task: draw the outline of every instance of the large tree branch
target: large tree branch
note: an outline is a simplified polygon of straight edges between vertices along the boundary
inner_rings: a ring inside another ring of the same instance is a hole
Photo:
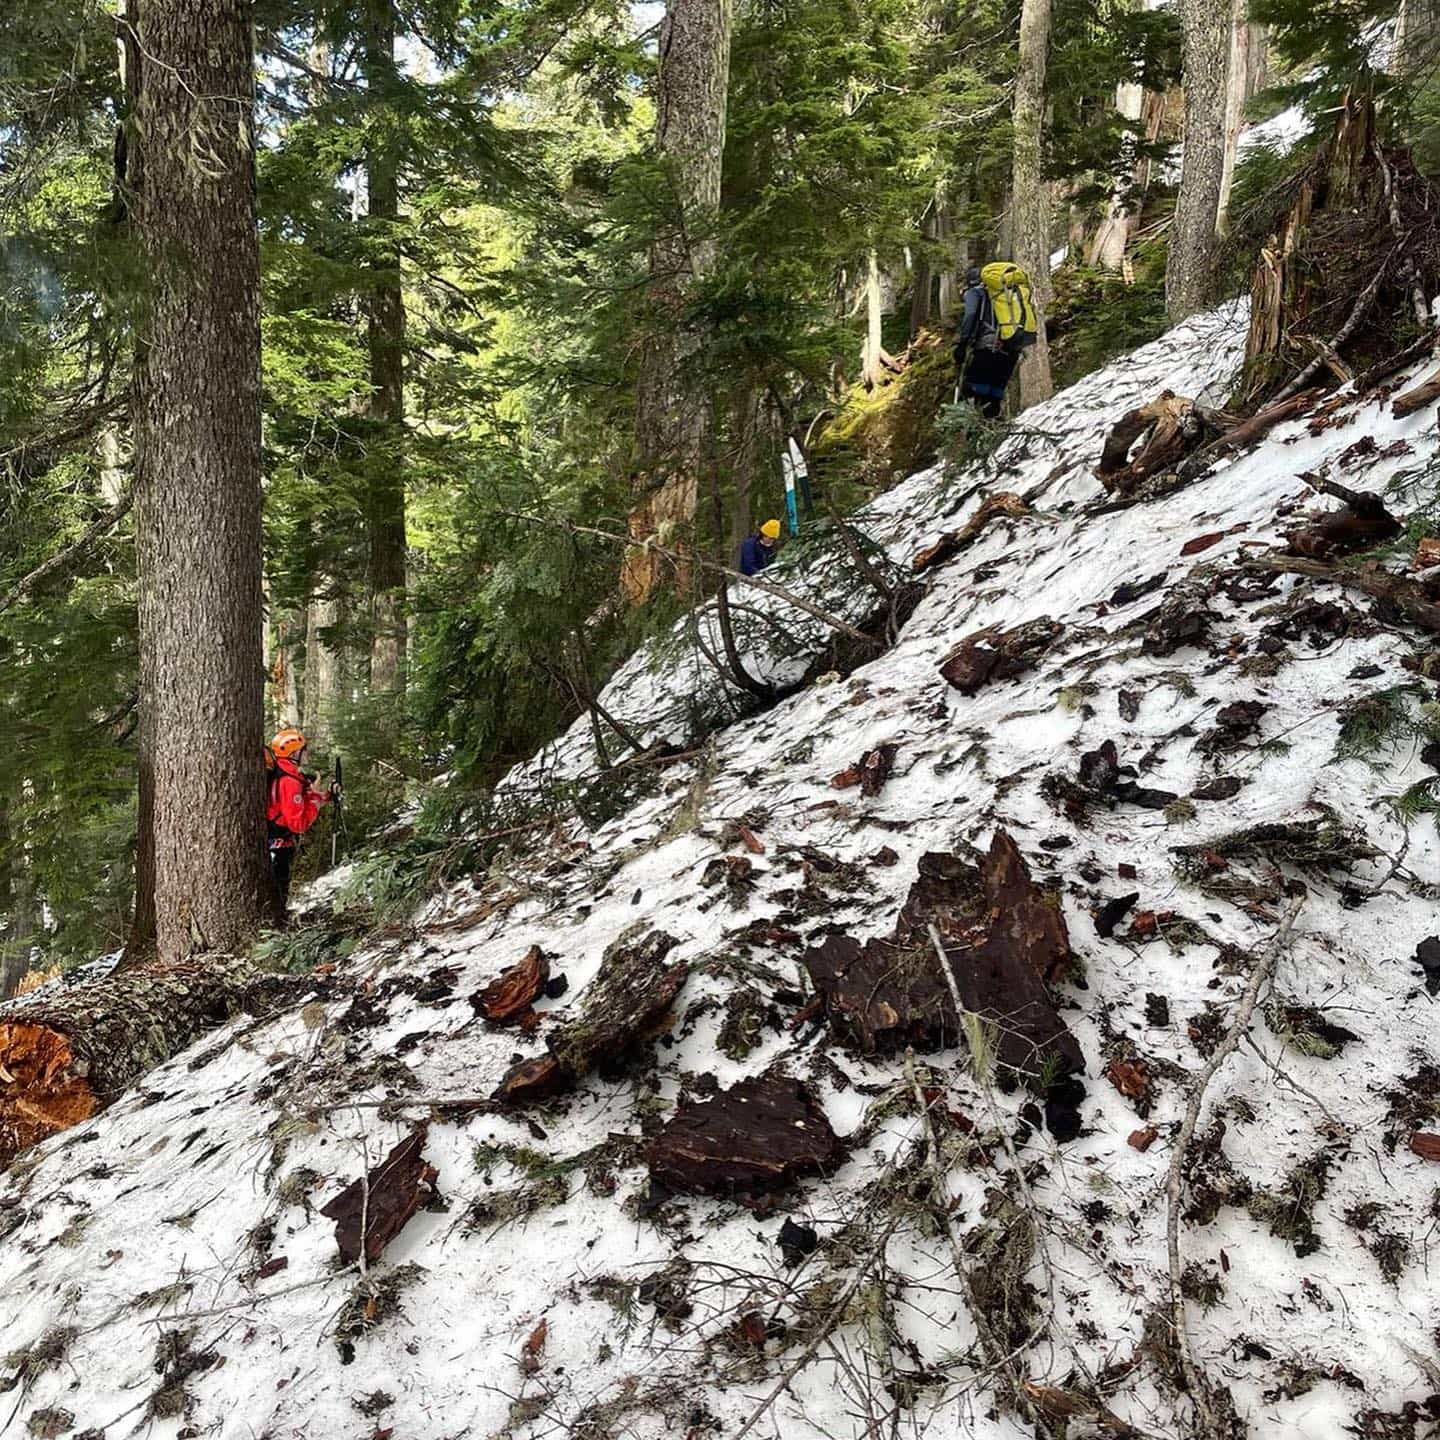
[[[50,575],[66,567],[102,535],[114,527],[131,510],[133,503],[133,490],[127,492],[115,505],[94,521],[80,537],[25,576],[0,601],[0,614],[7,610],[24,597]]]

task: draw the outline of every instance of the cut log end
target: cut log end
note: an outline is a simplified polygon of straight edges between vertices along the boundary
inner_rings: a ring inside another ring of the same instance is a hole
[[[25,1148],[92,1117],[101,1106],[85,1075],[87,1067],[77,1059],[67,1036],[45,1026],[27,1023],[0,1023],[0,1167]]]

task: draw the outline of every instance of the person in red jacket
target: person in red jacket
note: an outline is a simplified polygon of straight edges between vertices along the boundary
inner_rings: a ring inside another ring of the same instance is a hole
[[[277,733],[267,751],[267,823],[270,860],[281,914],[286,910],[294,860],[300,839],[314,824],[323,805],[336,798],[336,785],[324,792],[315,789],[312,777],[300,767],[308,741],[298,728],[286,727]]]

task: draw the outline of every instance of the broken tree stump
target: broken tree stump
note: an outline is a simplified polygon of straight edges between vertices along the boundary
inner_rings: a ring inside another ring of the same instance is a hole
[[[597,974],[580,995],[576,1017],[554,1027],[547,1039],[548,1054],[522,1061],[509,1070],[492,1098],[507,1104],[521,1104],[572,1089],[580,1077],[603,1061],[618,1064],[662,1024],[688,973],[688,961],[666,966],[663,960],[679,941],[662,931],[646,931],[643,922],[629,928],[606,951]]]
[[[151,1070],[233,1016],[257,974],[244,959],[213,955],[113,972],[101,980],[37,993],[11,1004],[0,1015],[0,1167],[29,1146],[90,1118]]]
[[[990,681],[1015,678],[1033,668],[1064,630],[1064,625],[1047,617],[1041,617],[1005,631],[991,626],[965,637],[940,666],[940,673],[947,683],[969,698]]]
[[[414,1214],[432,1198],[438,1172],[422,1158],[429,1128],[423,1122],[365,1177],[352,1182],[337,1196],[319,1210],[322,1216],[336,1221],[335,1236],[341,1260],[347,1264],[357,1263],[363,1250],[366,1261],[373,1263]]]
[[[648,1144],[646,1155],[652,1180],[666,1189],[679,1192],[721,1194],[760,1204],[805,1176],[831,1174],[845,1158],[846,1147],[833,1130],[820,1105],[804,1082],[779,1073],[769,1073],[742,1082],[712,1098],[684,1103]]]
[[[1107,492],[1123,497],[1132,493],[1144,480],[1161,471],[1170,469],[1201,440],[1206,428],[1205,412],[1191,399],[1166,390],[1153,400],[1123,415],[1107,436],[1095,474]]]
[[[912,560],[912,568],[917,574],[945,563],[964,551],[998,518],[1020,519],[1034,513],[1020,496],[1011,492],[1000,492],[985,499],[968,521],[958,529],[943,533],[938,540],[916,553]]]

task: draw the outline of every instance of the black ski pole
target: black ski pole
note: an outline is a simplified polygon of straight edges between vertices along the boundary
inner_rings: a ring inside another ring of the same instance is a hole
[[[332,853],[331,862],[332,870],[336,865],[339,833],[343,823],[343,774],[341,757],[337,754],[334,761],[334,777],[332,787],[332,802],[335,807],[335,817],[332,826]]]

